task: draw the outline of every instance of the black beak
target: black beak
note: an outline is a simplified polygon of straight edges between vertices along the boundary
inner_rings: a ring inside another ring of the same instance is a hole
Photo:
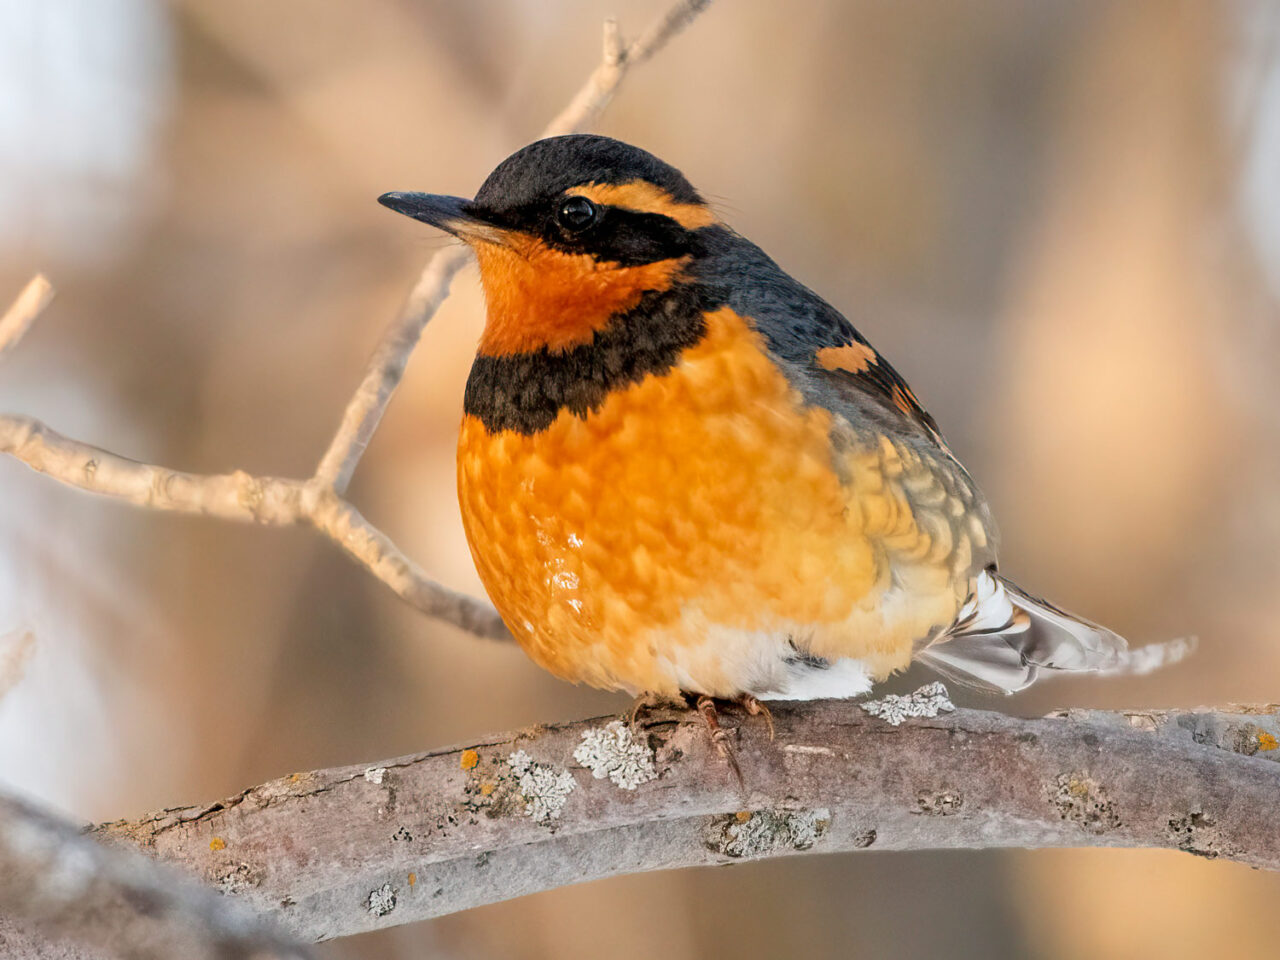
[[[468,242],[479,240],[494,243],[503,243],[504,230],[484,219],[475,212],[472,202],[464,198],[411,192],[389,192],[379,197],[378,202],[397,212],[441,229]]]

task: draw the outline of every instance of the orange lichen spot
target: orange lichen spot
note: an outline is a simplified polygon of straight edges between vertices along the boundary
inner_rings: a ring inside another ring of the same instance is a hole
[[[480,785],[480,792],[482,796],[488,796],[492,795],[496,787],[495,782],[486,782]]]
[[[495,356],[534,351],[544,347],[555,351],[590,342],[594,333],[603,328],[614,314],[633,308],[646,292],[668,290],[688,259],[683,257],[624,267],[582,254],[572,254],[554,249],[535,238],[513,233],[507,244],[474,242],[487,306],[487,319],[478,350],[481,354]]]
[[[712,225],[717,221],[714,213],[704,204],[678,202],[658,186],[644,180],[636,180],[621,184],[593,184],[571,189],[567,194],[587,197],[595,202],[641,212],[658,214],[668,217],[687,229],[693,230]]]
[[[1257,737],[1258,749],[1262,751],[1269,751],[1277,749],[1280,745],[1280,741],[1278,741],[1276,736],[1268,732],[1263,731],[1259,733]]]
[[[473,749],[467,749],[462,752],[460,759],[460,765],[463,770],[471,770],[475,768],[479,761],[479,754]]]
[[[750,811],[738,811],[735,815],[735,819],[740,823],[745,823],[749,821],[752,815]]]
[[[408,884],[411,889],[415,885],[417,880],[416,873],[410,872],[407,879]]]
[[[224,839],[215,835],[209,842],[209,847],[211,851],[216,852],[224,850],[226,846]]]
[[[844,346],[823,348],[816,351],[815,358],[822,368],[829,371],[841,370],[851,373],[861,373],[878,360],[876,353],[869,345],[858,343],[853,343]]]

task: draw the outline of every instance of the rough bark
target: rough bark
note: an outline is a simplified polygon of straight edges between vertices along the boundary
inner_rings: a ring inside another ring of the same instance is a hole
[[[104,824],[92,832],[104,842],[139,846],[157,858],[181,865],[274,918],[300,938],[325,939],[432,917],[560,886],[625,873],[815,852],[1018,847],[1151,847],[1280,869],[1280,834],[1267,815],[1280,788],[1277,707],[1188,712],[1071,712],[1033,720],[967,709],[892,725],[845,701],[775,708],[775,741],[760,718],[744,720],[734,737],[746,785],[740,787],[696,720],[682,714],[647,724],[638,747],[625,728],[606,718],[529,729],[476,744],[361,766],[294,774],[214,804],[168,810],[138,821]]]

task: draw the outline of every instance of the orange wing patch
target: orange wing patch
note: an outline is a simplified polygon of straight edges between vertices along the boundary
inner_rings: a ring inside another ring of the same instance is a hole
[[[917,399],[907,386],[895,384],[892,389],[892,399],[895,405],[901,412],[913,416],[922,411]]]
[[[687,229],[693,230],[712,225],[716,222],[716,217],[709,208],[701,204],[676,202],[665,190],[644,180],[635,180],[622,184],[593,184],[572,189],[569,194],[583,196],[597,203],[615,206],[639,212],[659,214],[668,217]]]
[[[535,351],[543,347],[555,351],[590,342],[594,333],[603,328],[614,314],[634,308],[646,292],[668,290],[689,258],[674,258],[631,267],[597,263],[591,256],[563,253],[536,239],[512,234],[509,246],[482,242],[474,243],[487,305],[487,319],[478,352],[493,356]]]
[[[844,345],[819,348],[813,355],[817,365],[828,372],[849,374],[860,389],[885,399],[897,410],[925,427],[945,448],[945,443],[933,418],[923,409],[914,393],[898,373],[868,344],[855,340]]]
[[[830,371],[841,370],[856,374],[865,372],[871,364],[879,362],[874,350],[868,345],[856,342],[844,346],[820,348],[814,356],[821,368]]]

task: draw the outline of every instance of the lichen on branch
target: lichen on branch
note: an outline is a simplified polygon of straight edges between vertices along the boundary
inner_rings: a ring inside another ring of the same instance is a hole
[[[93,833],[103,840],[140,846],[213,882],[245,863],[251,883],[235,893],[303,938],[326,938],[431,917],[562,885],[631,872],[818,852],[1013,847],[1158,847],[1280,870],[1280,835],[1258,811],[1269,810],[1280,787],[1280,719],[1274,706],[1213,711],[1069,712],[1031,720],[965,709],[907,718],[895,727],[845,701],[774,705],[775,740],[762,725],[746,723],[731,731],[745,783],[740,785],[693,714],[633,728],[613,717],[494,735],[472,746],[289,777],[250,790],[230,800],[97,827]],[[306,863],[294,862],[298,836],[310,837]]]

